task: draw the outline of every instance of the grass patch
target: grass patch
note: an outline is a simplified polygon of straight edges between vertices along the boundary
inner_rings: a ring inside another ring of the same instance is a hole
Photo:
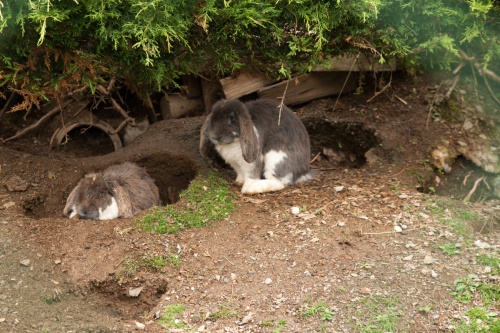
[[[457,255],[460,254],[461,243],[445,243],[445,244],[437,245],[437,248],[441,249],[443,252],[449,256]]]
[[[214,172],[210,172],[208,176],[198,178],[192,181],[188,188],[180,193],[181,202],[178,206],[170,205],[162,207],[154,207],[150,213],[138,219],[138,223],[143,229],[155,232],[161,234],[171,234],[183,229],[193,227],[202,227],[206,225],[210,222],[222,219],[228,216],[235,208],[234,202],[235,194],[232,192],[228,183]]]
[[[168,265],[172,266],[177,267],[180,265],[180,257],[177,255],[170,254],[166,256],[160,255],[153,255],[147,254],[143,256],[143,258],[144,264],[148,267],[153,268],[157,270],[160,270],[164,267]]]
[[[486,254],[480,254],[477,259],[478,263],[482,265],[491,267],[492,269],[491,273],[494,275],[500,275],[500,258],[497,256],[490,255]]]
[[[402,317],[402,311],[398,305],[399,301],[397,297],[378,295],[360,300],[362,306],[356,310],[356,331],[364,333],[372,333],[393,332],[397,331],[399,318]]]
[[[470,241],[473,230],[471,223],[472,222],[481,218],[476,213],[458,206],[458,204],[450,200],[429,200],[426,206],[428,210],[440,220],[444,224],[450,226],[455,233],[459,236],[462,236],[466,241]]]
[[[221,304],[216,312],[209,315],[209,318],[213,320],[225,319],[230,318],[235,318],[239,317],[238,311],[233,311],[230,305],[228,304]]]
[[[185,310],[185,306],[180,304],[169,304],[161,314],[159,319],[158,324],[165,325],[167,329],[172,328],[179,329],[183,329],[187,327],[187,324],[179,320],[177,317],[180,314]]]
[[[455,329],[455,332],[460,333],[500,333],[500,321],[496,313],[492,312],[480,307],[474,307],[465,314],[465,318],[461,319]]]
[[[61,291],[55,289],[53,294],[51,295],[43,295],[39,297],[47,304],[50,305],[52,304],[61,302]]]
[[[300,314],[300,316],[309,318],[314,317],[316,317],[323,321],[332,321],[333,317],[335,314],[335,312],[325,304],[321,302],[319,302],[311,306],[307,306]]]
[[[274,328],[273,333],[279,333],[283,332],[287,325],[287,321],[285,320],[271,321],[273,320],[263,320],[261,324],[262,327],[273,328]]]
[[[460,279],[455,282],[456,287],[453,293],[454,298],[459,301],[463,303],[468,303],[475,298],[480,298],[484,306],[492,305],[496,307],[500,305],[500,284],[495,284],[482,282],[477,276],[473,274],[469,274],[466,278]]]

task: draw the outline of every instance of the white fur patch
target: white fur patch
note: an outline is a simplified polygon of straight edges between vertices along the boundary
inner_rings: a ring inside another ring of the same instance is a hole
[[[244,184],[241,192],[244,194],[254,194],[268,192],[277,191],[285,188],[285,184],[284,184],[279,180],[274,178],[272,179],[261,179],[252,181],[248,181]]]
[[[264,169],[263,174],[265,179],[271,179],[276,178],[275,173],[276,166],[281,163],[286,159],[288,155],[284,151],[280,151],[270,150],[264,157]],[[293,174],[287,174],[286,176],[279,179],[279,180],[286,185],[292,183],[293,179]]]
[[[234,169],[237,175],[236,183],[241,184],[245,183],[248,178],[251,174],[254,168],[254,163],[249,163],[244,160],[240,144],[240,140],[236,139],[233,143],[229,144],[225,144],[217,145],[216,148],[219,153],[224,160]]]
[[[71,208],[71,214],[69,216],[70,219],[75,217],[77,214],[76,206],[74,204]]]
[[[103,210],[101,209],[103,208],[99,208],[99,220],[107,220],[117,218],[119,215],[119,210],[118,205],[114,197],[112,197],[112,203]]]

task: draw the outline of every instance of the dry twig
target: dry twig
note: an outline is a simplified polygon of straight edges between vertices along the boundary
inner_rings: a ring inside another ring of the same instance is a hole
[[[392,70],[390,73],[390,79],[388,83],[379,91],[374,93],[374,96],[367,100],[367,102],[369,102],[382,93],[389,87],[391,86],[392,78]]]
[[[52,109],[35,123],[27,127],[22,130],[17,132],[15,135],[4,140],[2,141],[7,142],[16,139],[22,136],[41,125],[42,124],[51,117],[58,112],[63,108],[72,103],[72,101],[68,101],[64,103],[61,103],[63,104],[57,106]]]
[[[479,177],[474,183],[473,187],[466,196],[463,200],[463,202],[468,202],[476,190],[478,185],[482,180],[483,182],[484,177]]]
[[[338,95],[332,110],[333,111],[335,110],[338,103],[340,97],[345,87],[352,72],[355,65],[358,61],[361,52],[358,52],[358,53],[352,64],[348,74]]]
[[[432,100],[430,106],[427,119],[426,126],[427,127],[428,127],[431,115],[432,110],[437,96],[440,89],[443,84],[443,80],[438,87],[435,94],[434,95]]]

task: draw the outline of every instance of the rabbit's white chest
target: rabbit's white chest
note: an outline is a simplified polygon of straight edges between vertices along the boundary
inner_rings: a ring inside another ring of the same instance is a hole
[[[112,197],[112,203],[103,210],[102,208],[99,208],[99,220],[105,220],[114,219],[118,217],[119,217],[119,210],[118,205],[114,197]]]
[[[216,146],[217,151],[218,151],[221,156],[227,163],[231,165],[236,164],[240,165],[242,161],[244,162],[242,155],[242,151],[239,138],[238,140],[237,138],[236,140],[229,144],[220,144]]]

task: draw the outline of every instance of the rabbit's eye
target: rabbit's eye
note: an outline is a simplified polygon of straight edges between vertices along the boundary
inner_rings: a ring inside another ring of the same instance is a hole
[[[235,121],[235,115],[232,111],[228,116],[228,125],[232,125]]]

